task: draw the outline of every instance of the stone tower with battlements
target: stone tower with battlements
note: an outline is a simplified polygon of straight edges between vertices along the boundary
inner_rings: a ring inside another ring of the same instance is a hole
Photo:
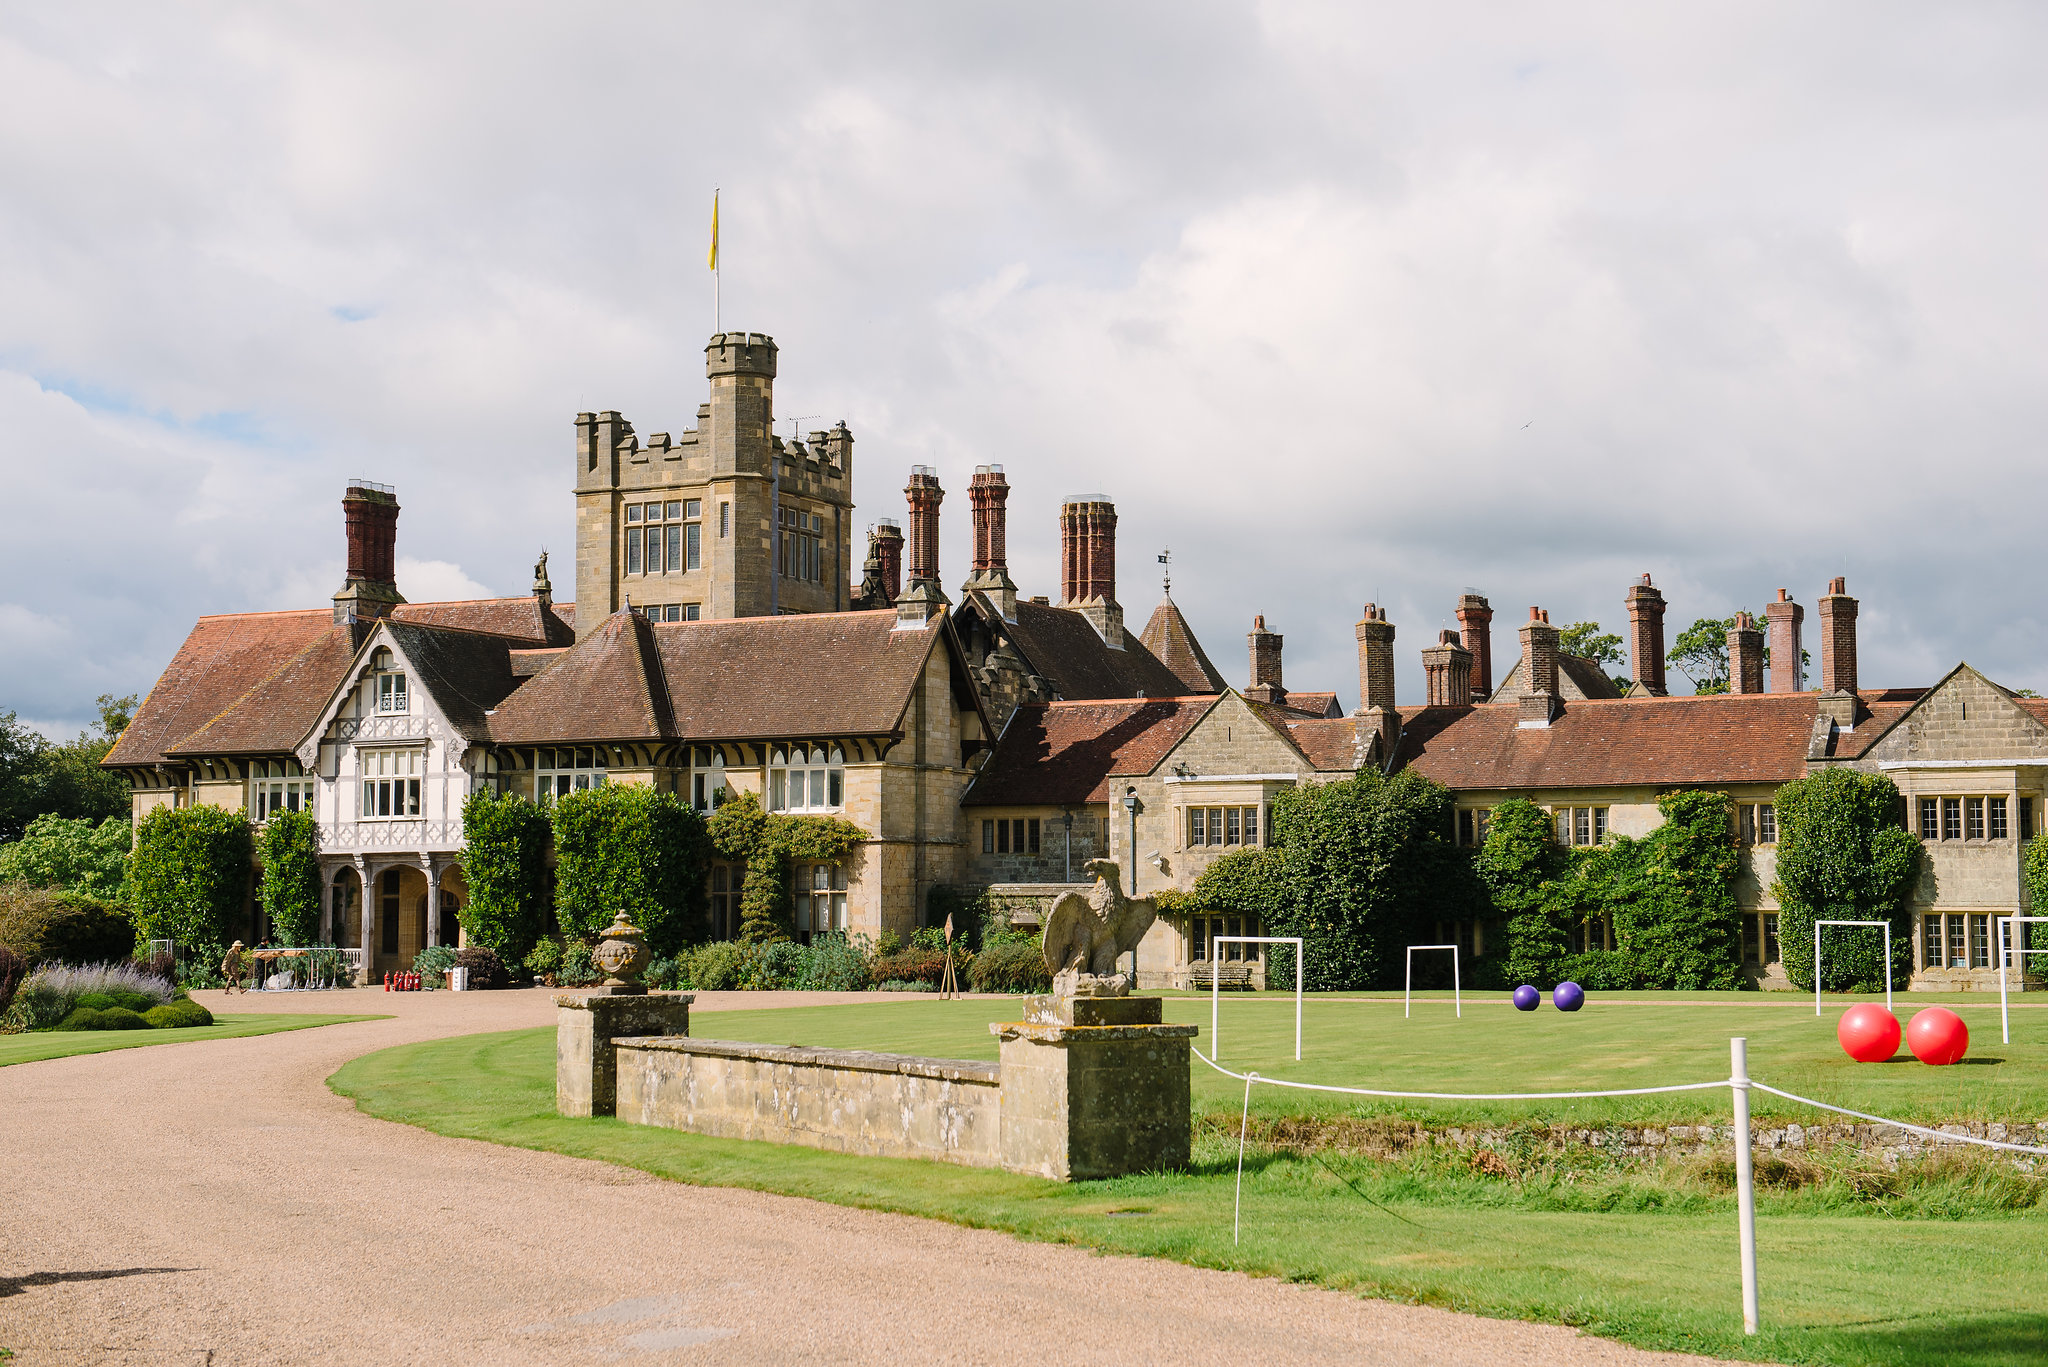
[[[675,436],[661,431],[642,438],[618,412],[580,413],[576,420],[576,620],[580,639],[626,603],[664,621],[846,610],[850,605],[853,570],[852,436],[844,423],[786,442],[773,431],[773,386],[777,371],[777,345],[765,334],[728,332],[714,335],[705,349],[710,401],[699,406],[694,427]]]

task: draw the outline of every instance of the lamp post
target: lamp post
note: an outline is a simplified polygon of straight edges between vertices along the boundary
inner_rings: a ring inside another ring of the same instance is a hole
[[[1137,894],[1137,818],[1140,806],[1135,787],[1128,787],[1122,802],[1129,816],[1130,828],[1130,841],[1128,895],[1134,899]],[[1136,988],[1138,980],[1138,951],[1135,944],[1132,949],[1132,988]]]
[[[1065,882],[1072,883],[1071,850],[1072,831],[1074,818],[1071,808],[1063,811],[1063,825],[1065,837]]]

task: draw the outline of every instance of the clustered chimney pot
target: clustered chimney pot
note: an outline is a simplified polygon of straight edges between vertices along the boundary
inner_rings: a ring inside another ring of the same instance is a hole
[[[1493,613],[1486,597],[1468,592],[1460,597],[1455,614],[1462,630],[1462,645],[1473,657],[1472,701],[1486,702],[1492,695],[1493,680],[1490,644],[1490,623]]]
[[[1438,644],[1423,651],[1428,706],[1469,706],[1473,699],[1472,675],[1473,654],[1462,645],[1459,633],[1446,629],[1440,632]]]

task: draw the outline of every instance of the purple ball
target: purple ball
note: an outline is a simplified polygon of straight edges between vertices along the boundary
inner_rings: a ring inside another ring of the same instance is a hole
[[[1525,984],[1517,988],[1513,995],[1513,1002],[1516,1009],[1525,1012],[1537,1009],[1542,994],[1534,986]]]
[[[1554,989],[1552,997],[1555,1007],[1561,1012],[1575,1012],[1583,1005],[1585,998],[1583,990],[1574,982],[1567,981],[1561,983]]]

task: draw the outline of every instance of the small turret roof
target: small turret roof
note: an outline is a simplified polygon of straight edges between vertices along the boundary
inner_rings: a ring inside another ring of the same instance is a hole
[[[1185,618],[1169,594],[1156,607],[1140,636],[1141,643],[1170,671],[1175,675],[1189,694],[1220,694],[1227,683],[1206,654]]]

